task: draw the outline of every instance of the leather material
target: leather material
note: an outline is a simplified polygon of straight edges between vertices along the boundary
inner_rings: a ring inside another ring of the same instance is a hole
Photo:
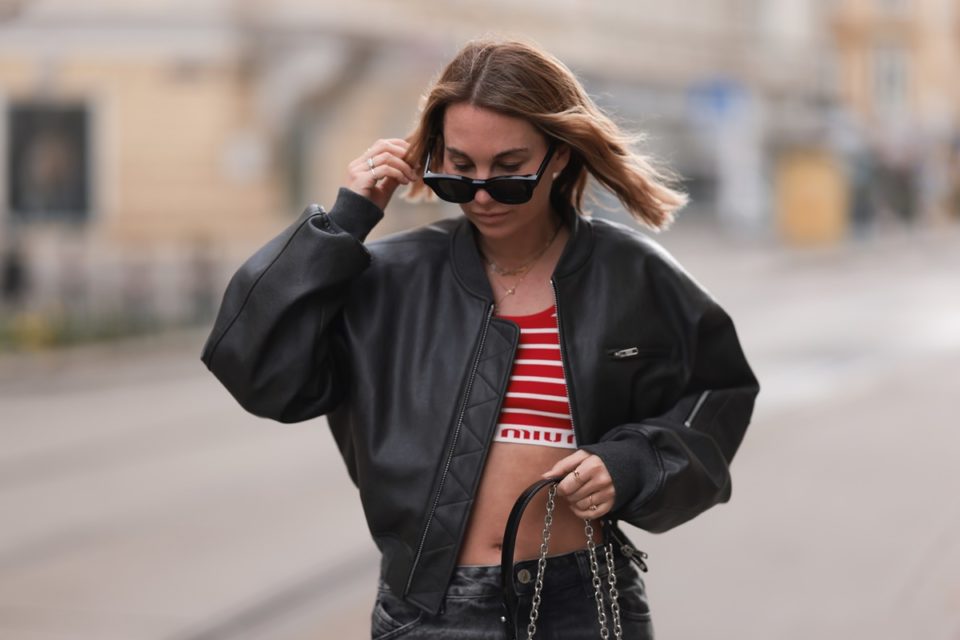
[[[504,622],[507,630],[512,630],[516,628],[518,605],[519,600],[514,583],[514,563],[516,538],[522,518],[528,505],[540,491],[560,482],[563,478],[551,477],[534,483],[522,492],[515,502],[508,517],[505,527],[501,552],[501,585],[504,608]]]
[[[516,539],[523,516],[530,503],[539,492],[561,482],[563,477],[551,477],[533,483],[522,492],[513,505],[505,526],[501,553],[500,578],[504,624],[509,634],[513,635],[512,630],[516,629],[519,604],[519,598],[514,580],[515,554]],[[634,546],[613,520],[603,517],[602,536],[602,543],[597,545],[596,552],[600,558],[604,556],[604,546],[612,543],[614,552],[624,556],[638,565],[639,571],[648,572],[644,560],[648,555]],[[550,564],[549,556],[545,564]]]
[[[519,334],[516,324],[492,317],[492,296],[476,243],[476,229],[461,216],[364,244],[364,238],[384,214],[368,200],[343,188],[329,214],[315,205],[241,266],[229,284],[201,359],[248,412],[283,422],[297,422],[325,414],[348,471],[359,490],[369,530],[382,554],[383,576],[393,592],[426,611],[437,614],[457,558],[505,390]],[[730,497],[729,465],[748,425],[759,386],[742,352],[731,320],[715,301],[654,241],[623,225],[582,217],[571,211],[563,212],[572,232],[553,275],[561,346],[577,443],[602,458],[613,479],[617,497],[610,517],[656,532],[672,528]]]

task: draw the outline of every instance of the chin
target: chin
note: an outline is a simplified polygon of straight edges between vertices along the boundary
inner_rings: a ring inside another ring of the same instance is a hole
[[[536,216],[525,206],[512,207],[504,204],[501,208],[490,207],[482,210],[461,208],[464,214],[480,231],[486,237],[492,239],[504,239],[515,235],[529,229],[531,224],[536,222]]]
[[[506,237],[517,232],[517,226],[515,217],[509,213],[498,215],[490,215],[468,214],[468,219],[482,232],[484,236],[493,237]]]

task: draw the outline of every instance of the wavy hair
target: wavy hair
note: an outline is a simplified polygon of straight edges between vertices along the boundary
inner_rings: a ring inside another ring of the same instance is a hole
[[[589,175],[618,197],[623,206],[640,222],[655,230],[662,230],[671,224],[676,212],[687,203],[687,195],[674,188],[675,176],[656,166],[651,158],[634,151],[634,147],[643,137],[625,132],[593,102],[573,73],[557,58],[534,46],[520,42],[484,39],[468,42],[446,66],[424,96],[417,126],[407,139],[411,143],[405,159],[414,166],[422,165],[429,149],[435,159],[441,156],[443,116],[447,105],[465,103],[527,120],[545,135],[567,145],[570,150],[570,160],[552,185],[551,202],[562,211],[573,207],[581,209]],[[420,180],[410,185],[405,197],[413,201],[429,195],[429,188]]]

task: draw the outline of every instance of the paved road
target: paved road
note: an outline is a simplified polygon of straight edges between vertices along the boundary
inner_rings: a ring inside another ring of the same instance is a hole
[[[660,638],[901,638],[960,639],[960,483],[957,397],[960,390],[960,231],[919,234],[893,232],[837,250],[781,251],[688,227],[661,239],[736,318],[744,345],[764,386],[753,425],[734,465],[734,500],[667,534],[653,536],[633,529],[633,538],[651,555],[647,580]],[[197,358],[201,335],[181,335],[158,341],[0,362],[0,640],[95,640],[296,640],[365,637],[377,566],[356,497],[322,420],[300,425],[277,425],[245,415],[203,369]]]
[[[273,622],[306,598],[324,603],[327,594],[341,590],[330,578],[351,580],[354,571],[374,572],[373,545],[357,533],[362,521],[356,496],[321,421],[291,428],[246,416],[205,371],[197,358],[199,336],[184,336],[176,341],[99,353],[94,361],[79,357],[31,362],[21,376],[8,361],[2,369],[0,476],[0,638],[98,640],[233,638],[265,621]]]

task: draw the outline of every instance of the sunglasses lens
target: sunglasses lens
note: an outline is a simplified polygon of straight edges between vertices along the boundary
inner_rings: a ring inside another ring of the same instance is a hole
[[[461,181],[448,179],[439,178],[426,181],[427,183],[441,199],[454,203],[463,203],[471,201],[474,196],[474,189],[469,185]]]
[[[490,196],[499,202],[506,204],[521,204],[527,202],[532,195],[532,191],[529,187],[533,184],[527,181],[515,180],[505,180],[496,182],[487,185],[486,189]]]
[[[523,204],[531,199],[534,184],[526,180],[516,180],[508,179],[494,181],[482,187],[495,200],[504,204]],[[467,203],[474,199],[477,187],[460,180],[440,177],[429,177],[424,180],[441,199],[453,203]]]

